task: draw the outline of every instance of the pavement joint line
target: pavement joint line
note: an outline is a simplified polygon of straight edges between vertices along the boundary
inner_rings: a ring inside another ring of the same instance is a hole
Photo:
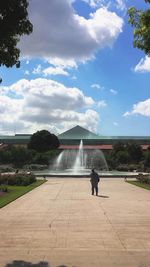
[[[108,217],[107,213],[104,208],[101,202],[99,200],[99,204],[101,208],[102,209],[105,216],[108,222],[111,226],[111,227],[115,233],[118,238],[118,239],[120,242],[120,243],[125,251],[127,251],[126,247],[125,246],[121,240],[119,235],[113,225],[110,219],[109,220],[109,215]]]

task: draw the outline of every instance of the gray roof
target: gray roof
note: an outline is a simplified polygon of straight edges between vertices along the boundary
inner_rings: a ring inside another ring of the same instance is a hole
[[[99,139],[100,137],[94,133],[93,133],[90,131],[78,125],[58,135],[58,138],[61,139],[75,139],[73,140],[78,139],[78,140],[85,139]]]

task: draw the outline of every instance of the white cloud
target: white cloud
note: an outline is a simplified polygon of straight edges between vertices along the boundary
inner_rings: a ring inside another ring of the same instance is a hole
[[[23,56],[31,58],[41,58],[53,60],[58,59],[63,61],[67,60],[73,62],[83,62],[88,59],[93,57],[94,53],[98,50],[105,47],[111,47],[114,42],[122,31],[123,23],[123,19],[113,12],[109,11],[105,8],[101,7],[91,14],[89,19],[79,16],[68,1],[64,0],[45,0],[44,3],[40,0],[30,1],[29,10],[29,15],[30,19],[33,24],[33,33],[28,36],[23,36],[21,39],[20,46]]]
[[[69,73],[62,68],[60,67],[49,67],[47,68],[42,71],[44,75],[44,76],[53,75],[60,75],[69,76]]]
[[[106,107],[107,105],[106,101],[104,100],[99,101],[97,102],[97,106],[101,108],[102,107]]]
[[[142,58],[139,63],[135,66],[134,71],[137,72],[144,72],[142,73],[146,72],[150,72],[150,57],[146,56],[144,57],[146,58]]]
[[[133,107],[130,113],[129,111],[125,112],[123,116],[125,117],[131,115],[135,115],[137,114],[149,117],[150,115],[150,99],[147,99],[147,100],[139,102],[139,103],[133,105]]]
[[[105,1],[103,0],[81,0],[88,4],[93,8],[100,7],[98,6],[104,5]]]
[[[58,67],[62,67],[64,69],[68,69],[72,68],[77,69],[77,65],[75,61],[76,60],[70,59],[66,59],[54,57],[55,58],[47,58],[49,57],[45,58],[48,63],[54,66]]]
[[[117,9],[122,10],[120,11],[125,11],[127,9],[126,5],[126,1],[124,0],[116,0],[116,5]]]
[[[72,66],[72,68],[75,67],[76,69],[76,63],[75,66],[73,62],[69,62],[65,64],[62,63],[64,62],[60,60],[56,61],[55,60],[51,61],[56,66],[51,66],[44,69],[40,64],[36,67],[34,68],[32,73],[36,75],[41,75],[45,76],[52,75],[60,75],[69,76],[68,70],[67,72],[66,69],[70,69]]]
[[[118,93],[116,90],[112,89],[110,89],[110,92],[115,95]]]
[[[27,132],[31,133],[37,130],[42,129],[55,130],[57,132],[68,128],[72,125],[79,124],[89,129],[92,128],[96,130],[98,124],[99,116],[97,112],[91,109],[95,102],[91,97],[85,96],[81,90],[77,88],[70,88],[66,87],[62,84],[52,80],[44,79],[41,78],[29,81],[25,79],[21,80],[14,84],[8,87],[1,86],[0,95],[0,119],[1,123],[0,130],[1,133],[5,133],[9,131],[11,133],[14,129],[18,132]],[[10,97],[10,91],[14,95],[15,99]]]
[[[121,11],[125,11],[126,9],[126,0],[111,0],[113,1],[107,0],[81,0],[86,3],[92,8],[105,7],[103,6],[107,7],[106,6],[110,8],[116,8],[120,10]]]
[[[93,84],[92,83],[91,88],[101,89],[102,90],[105,88],[103,87],[99,84],[95,83],[97,84]]]

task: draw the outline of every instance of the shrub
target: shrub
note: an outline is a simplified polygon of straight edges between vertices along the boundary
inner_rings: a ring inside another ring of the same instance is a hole
[[[144,175],[141,173],[139,173],[137,177],[137,180],[141,183],[150,184],[150,176],[148,175]]]
[[[43,170],[47,169],[48,166],[47,165],[37,164],[29,164],[31,165],[26,165],[22,167],[26,170],[32,171],[39,170]]]
[[[13,175],[8,174],[0,175],[0,185],[4,184],[7,185],[11,185],[26,186],[30,184],[31,184],[36,181],[36,179],[35,175],[31,174],[24,173],[20,173],[18,174],[11,174]]]
[[[0,187],[0,191],[6,193],[8,192],[8,187],[5,185],[1,185]]]

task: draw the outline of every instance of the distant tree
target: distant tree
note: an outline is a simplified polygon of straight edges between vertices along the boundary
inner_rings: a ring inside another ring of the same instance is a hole
[[[134,46],[142,50],[148,55],[150,55],[150,9],[145,10],[138,10],[134,7],[130,7],[128,10],[129,20],[128,18],[129,25],[130,23],[133,28],[134,26],[134,43],[133,41]],[[146,3],[150,3],[150,0],[145,0]]]
[[[42,131],[38,131],[32,135],[29,143],[28,146],[29,149],[33,149],[37,151],[38,152],[45,152],[49,150],[58,148],[59,146],[59,141],[57,137],[53,134],[46,130],[40,130]]]
[[[135,143],[128,143],[126,147],[128,153],[131,159],[131,162],[137,163],[141,161],[143,156],[143,152],[141,146],[139,144]]]
[[[126,151],[118,151],[117,155],[116,156],[116,160],[118,164],[126,164],[130,162],[130,157],[128,152]]]
[[[10,146],[6,148],[0,149],[0,163],[3,164],[10,164],[10,163],[15,165],[16,166],[20,167],[25,164],[29,163],[32,159],[34,152],[27,149],[26,148]]]
[[[21,36],[25,34],[30,34],[32,31],[32,25],[30,21],[28,19],[28,13],[27,9],[28,5],[28,0],[0,0],[0,66],[4,65],[7,67],[11,67],[15,64],[18,69],[20,67],[19,56],[20,55],[20,51],[18,47],[17,48],[17,44],[19,41]],[[2,82],[2,80],[0,77],[0,82]]]
[[[11,164],[12,162],[15,166],[20,167],[21,167],[26,164],[30,163],[30,160],[31,162],[33,156],[33,152],[28,150],[27,148],[17,147],[12,147],[10,151],[11,151]]]
[[[119,141],[117,142],[113,145],[113,153],[114,155],[119,152],[122,151],[126,150],[125,149],[125,144],[122,142]]]
[[[144,165],[146,167],[150,168],[150,151],[147,151],[145,158]]]

